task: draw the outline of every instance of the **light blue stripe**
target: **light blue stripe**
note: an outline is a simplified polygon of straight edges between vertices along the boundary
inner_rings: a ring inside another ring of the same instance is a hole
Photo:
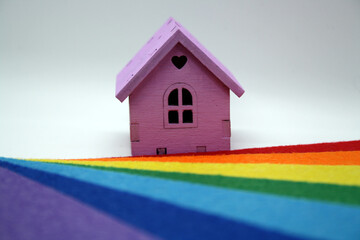
[[[356,207],[289,198],[245,191],[237,191],[201,185],[127,174],[81,167],[48,163],[34,162],[19,160],[0,158],[0,160],[30,168],[48,172],[95,184],[116,190],[123,191],[159,200],[179,206],[228,218],[236,221],[247,222],[265,228],[305,237],[331,239],[360,239],[360,208]]]

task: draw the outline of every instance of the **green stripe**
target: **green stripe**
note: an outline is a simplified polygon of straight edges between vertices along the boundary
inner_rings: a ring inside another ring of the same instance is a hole
[[[230,177],[215,175],[207,175],[157,171],[139,170],[123,168],[107,167],[72,164],[77,166],[88,167],[103,170],[128,173],[131,174],[154,177],[173,180],[190,182],[226,188],[242,190],[246,190],[292,197],[341,203],[346,204],[360,205],[360,187],[330,184],[299,182],[278,180],[258,179],[252,178]]]

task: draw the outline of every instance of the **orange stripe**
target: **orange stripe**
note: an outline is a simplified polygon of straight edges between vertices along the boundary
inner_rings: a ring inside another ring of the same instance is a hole
[[[143,161],[166,162],[182,162],[205,163],[261,163],[284,164],[293,164],[316,165],[360,165],[360,151],[340,151],[338,152],[329,152],[307,153],[285,153],[263,154],[243,154],[221,155],[211,155],[185,156],[147,157],[130,157],[108,158],[86,159],[70,159],[74,161]]]

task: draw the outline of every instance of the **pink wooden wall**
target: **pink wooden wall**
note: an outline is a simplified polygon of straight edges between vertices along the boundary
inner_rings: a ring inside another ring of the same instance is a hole
[[[206,146],[206,151],[230,150],[230,129],[229,123],[225,120],[230,120],[230,104],[229,89],[210,72],[186,49],[182,45],[178,44],[166,56],[158,65],[142,82],[132,93],[129,98],[130,108],[131,135],[132,141],[131,146],[133,155],[156,155],[156,148],[167,148],[167,154],[193,152],[204,150],[202,146]],[[185,128],[165,128],[164,119],[164,95],[167,89],[172,85],[178,83],[184,83],[190,85],[197,95],[193,97],[193,104],[196,104],[197,113],[193,113],[197,118],[197,127]],[[183,68],[179,69],[175,67],[171,61],[171,57],[185,55],[187,58],[187,62]]]

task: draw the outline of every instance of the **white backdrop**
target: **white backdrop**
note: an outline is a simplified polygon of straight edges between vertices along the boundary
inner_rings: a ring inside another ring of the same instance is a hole
[[[43,0],[0,0],[0,156],[26,158],[65,158],[130,156],[128,102],[120,103],[115,97],[115,76],[160,26],[171,16],[181,23],[235,75],[246,91],[241,99],[231,94],[232,149],[266,146],[335,141],[360,139],[360,1],[307,0],[301,1],[223,1],[196,1],[192,0],[170,1],[71,0],[67,1]]]

